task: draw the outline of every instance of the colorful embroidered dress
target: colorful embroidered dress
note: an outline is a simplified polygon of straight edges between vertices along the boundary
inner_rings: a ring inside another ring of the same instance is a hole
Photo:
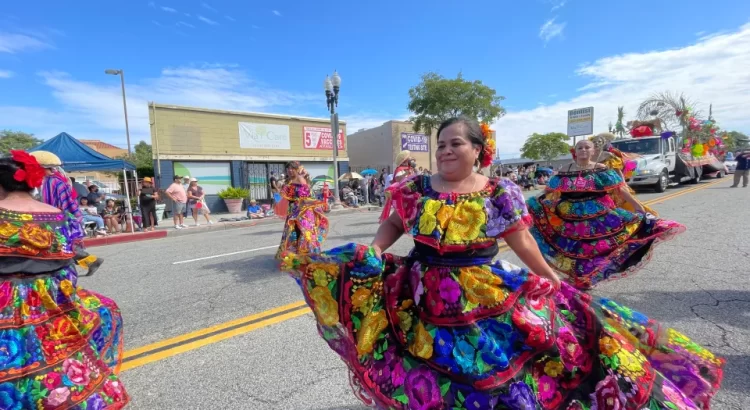
[[[528,216],[520,188],[508,180],[490,181],[482,191],[465,195],[443,194],[433,191],[429,176],[416,176],[390,190],[395,209],[403,221],[405,232],[414,238],[415,248],[406,259],[387,254],[380,260],[369,247],[351,244],[312,256],[286,255],[282,266],[294,274],[316,316],[319,333],[349,367],[354,390],[364,402],[385,409],[653,409],[707,409],[709,401],[719,387],[724,361],[673,330],[665,329],[643,315],[607,299],[596,300],[566,284],[556,293],[547,280],[503,261],[493,262],[499,238],[526,226]]]
[[[286,209],[286,221],[280,245],[276,255],[278,260],[285,251],[303,254],[320,252],[323,243],[327,235],[328,229],[328,220],[323,211],[323,204],[314,198],[308,185],[290,183],[284,186],[281,192],[281,197],[289,203]],[[284,206],[283,202],[277,209]]]
[[[72,263],[74,253],[72,242],[85,236],[73,215],[60,213],[21,213],[0,209],[0,408],[17,409],[120,409],[130,400],[117,375],[122,357],[122,319],[117,306],[112,300],[77,287],[77,275]]]
[[[621,189],[628,189],[619,172],[613,169],[592,170],[560,173],[549,180],[544,195],[528,199],[528,207],[533,220],[532,232],[544,257],[550,266],[567,277],[571,284],[580,289],[588,289],[603,280],[612,279],[637,271],[650,259],[654,246],[661,241],[670,239],[685,230],[684,226],[676,222],[656,218],[655,216],[632,212],[622,207]]]

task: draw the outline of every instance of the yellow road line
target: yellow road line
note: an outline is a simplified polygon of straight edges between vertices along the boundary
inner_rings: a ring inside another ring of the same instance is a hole
[[[150,351],[178,343],[208,334],[212,333],[247,322],[255,320],[288,310],[302,307],[307,305],[303,300],[281,306],[255,314],[247,316],[234,320],[175,337],[144,346],[125,352],[123,358],[126,359]]]
[[[125,352],[124,357],[127,361],[122,364],[121,371],[129,370],[135,368],[221,341],[301,316],[311,312],[302,299],[296,302],[281,306],[258,313],[182,335],[144,346]],[[683,195],[703,189],[722,182],[722,180],[713,182],[659,197],[644,203],[650,205],[670,200]],[[499,245],[500,252],[509,249],[508,244]],[[293,310],[283,314],[277,313]],[[235,329],[227,330],[225,330],[237,326]],[[244,326],[240,325],[251,322]],[[150,354],[151,350],[156,352]]]
[[[310,312],[309,308],[305,307],[291,312],[245,326],[204,338],[188,343],[182,344],[170,349],[164,350],[159,352],[126,362],[122,364],[121,371],[125,371],[158,361],[208,345],[215,343],[243,334],[304,315]]]

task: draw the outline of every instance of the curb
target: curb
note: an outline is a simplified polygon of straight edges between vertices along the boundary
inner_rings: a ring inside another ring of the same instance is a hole
[[[280,218],[272,217],[267,218],[259,220],[248,220],[238,221],[216,222],[212,225],[203,225],[186,229],[177,230],[172,227],[158,230],[154,232],[140,232],[133,234],[126,234],[111,236],[100,238],[88,238],[84,240],[85,247],[93,247],[110,245],[123,243],[183,236],[215,231],[238,229],[251,227],[261,225],[271,225],[275,223],[283,224],[283,222]],[[369,208],[345,209],[338,211],[331,211],[328,215],[350,214],[360,212],[381,212],[383,208],[377,207],[367,207]]]
[[[140,232],[133,234],[124,234],[99,238],[88,238],[84,239],[84,246],[89,247],[93,247],[111,245],[121,243],[133,242],[147,240],[158,239],[167,237],[168,233],[165,231],[156,231],[152,232]]]

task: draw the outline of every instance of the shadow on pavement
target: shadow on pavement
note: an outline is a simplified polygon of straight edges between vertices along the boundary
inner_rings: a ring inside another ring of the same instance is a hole
[[[259,254],[240,259],[217,263],[205,266],[201,269],[209,271],[214,270],[231,274],[235,277],[237,282],[246,283],[253,283],[262,280],[277,278],[286,274],[279,271],[279,262],[274,258],[275,250],[273,254]]]
[[[750,374],[750,356],[746,355],[724,355],[726,362],[724,377],[721,388],[721,390],[726,390],[734,392],[744,393],[750,390],[750,378],[746,375]]]

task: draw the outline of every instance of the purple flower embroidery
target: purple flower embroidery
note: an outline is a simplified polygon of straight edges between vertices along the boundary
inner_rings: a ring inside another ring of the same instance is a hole
[[[447,303],[456,303],[460,298],[461,294],[461,290],[457,282],[451,278],[445,278],[440,281],[439,290],[440,295]]]
[[[405,382],[405,393],[408,398],[408,408],[411,410],[431,410],[441,408],[442,399],[437,381],[433,373],[426,366],[421,366],[410,370],[407,374]]]
[[[503,404],[513,409],[524,410],[536,410],[536,400],[533,392],[529,386],[523,382],[515,382],[510,385],[508,393],[500,397]]]

